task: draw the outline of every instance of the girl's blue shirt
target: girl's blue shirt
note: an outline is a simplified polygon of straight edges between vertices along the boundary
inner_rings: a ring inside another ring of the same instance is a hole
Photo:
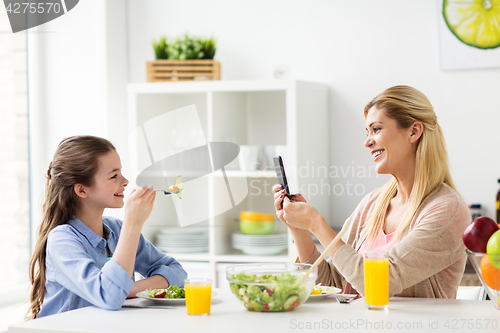
[[[68,223],[55,228],[49,233],[46,250],[46,291],[42,307],[38,317],[54,314],[92,305],[105,309],[114,310],[120,309],[135,282],[120,265],[112,259],[108,260],[106,250],[106,244],[112,253],[115,251],[123,221],[113,217],[103,217],[103,222],[106,239],[99,236],[74,216]],[[161,275],[172,285],[182,287],[187,274],[178,261],[160,251],[141,235],[137,251],[134,271],[144,276]]]

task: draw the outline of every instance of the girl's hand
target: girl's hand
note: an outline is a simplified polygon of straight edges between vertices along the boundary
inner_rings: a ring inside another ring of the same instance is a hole
[[[298,230],[294,226],[290,225],[284,217],[283,204],[283,200],[286,196],[285,195],[284,190],[280,184],[278,184],[273,186],[273,191],[275,192],[274,197],[274,204],[276,212],[277,217],[288,227],[293,231],[294,231]],[[306,203],[306,201],[301,194],[295,194],[291,195],[293,201]]]
[[[125,211],[125,217],[124,221],[138,225],[142,228],[143,225],[149,216],[152,210],[156,194],[153,188],[142,187],[133,189],[129,195],[126,200]]]

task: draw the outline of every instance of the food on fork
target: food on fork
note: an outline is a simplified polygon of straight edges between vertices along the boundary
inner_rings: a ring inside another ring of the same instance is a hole
[[[175,180],[174,185],[171,186],[168,190],[168,192],[175,194],[177,194],[180,199],[182,199],[182,188],[183,190],[182,181],[182,177],[179,175]]]

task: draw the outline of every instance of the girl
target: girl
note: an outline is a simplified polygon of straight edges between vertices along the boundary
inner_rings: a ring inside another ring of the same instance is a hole
[[[345,223],[346,234],[329,253],[330,258],[319,265],[318,282],[343,288],[346,293],[352,292],[351,287],[364,295],[363,263],[362,252],[367,249],[381,249],[388,250],[390,270],[390,295],[417,297],[444,298],[455,298],[458,287],[465,268],[466,256],[462,233],[470,222],[470,213],[466,204],[457,192],[451,178],[444,138],[431,104],[423,93],[409,86],[396,86],[386,90],[365,106],[364,113],[368,136],[365,143],[375,163],[377,173],[390,174],[394,177],[382,188],[374,191],[366,196]],[[320,256],[308,232],[313,232],[325,248],[336,235],[322,216],[299,195],[295,195],[292,201],[285,197],[280,186],[276,184],[274,198],[277,215],[289,228],[297,246],[300,262],[312,263]]]
[[[32,287],[30,296],[31,306],[27,318],[31,319],[92,305],[111,310],[120,309],[126,297],[135,297],[137,292],[151,288],[166,288],[170,285],[182,286],[187,274],[176,260],[162,253],[141,235],[141,230],[152,209],[155,197],[154,189],[147,188],[133,189],[127,199],[124,220],[102,216],[104,208],[121,208],[124,204],[124,191],[129,182],[121,173],[121,162],[114,146],[107,140],[91,136],[74,136],[63,140],[58,147],[48,169],[45,196],[42,209],[43,218],[39,230],[39,235],[31,261],[29,270]],[[136,282],[132,279],[135,270],[147,278]]]

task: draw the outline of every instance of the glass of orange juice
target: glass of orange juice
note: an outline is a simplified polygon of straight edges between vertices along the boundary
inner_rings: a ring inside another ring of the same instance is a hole
[[[364,263],[365,298],[365,302],[368,309],[387,309],[389,300],[389,263],[387,255],[387,251],[377,250],[368,250],[363,253]]]
[[[187,310],[188,315],[197,315],[210,314],[212,291],[211,293],[212,283],[211,279],[199,278],[192,278],[184,280],[186,304]]]

